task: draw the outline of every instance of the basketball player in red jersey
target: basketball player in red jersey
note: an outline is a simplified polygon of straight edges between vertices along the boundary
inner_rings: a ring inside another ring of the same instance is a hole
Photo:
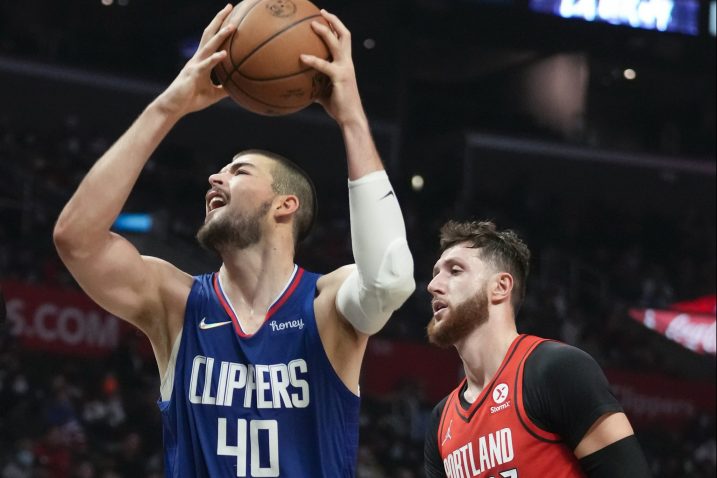
[[[583,351],[565,344],[517,333],[515,317],[524,297],[530,254],[528,248],[514,232],[497,230],[492,222],[450,222],[441,229],[441,256],[435,265],[428,289],[432,296],[433,316],[428,326],[429,342],[442,347],[455,346],[463,362],[466,377],[456,389],[436,406],[429,423],[425,443],[425,470],[428,478],[563,478],[571,477],[610,478],[649,476],[648,466],[628,420],[597,363]]]

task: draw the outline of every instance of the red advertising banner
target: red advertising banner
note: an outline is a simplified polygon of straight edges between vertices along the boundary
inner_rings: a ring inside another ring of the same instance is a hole
[[[681,380],[659,374],[637,373],[614,369],[605,371],[613,391],[633,424],[639,426],[647,426],[652,425],[674,429],[687,425],[700,414],[715,415],[716,395],[714,383],[698,382]]]
[[[703,296],[696,299],[675,303],[670,306],[671,309],[681,312],[690,313],[715,315],[717,312],[717,295],[713,294]]]
[[[432,402],[436,402],[441,399],[457,386],[463,376],[462,363],[454,348],[441,349],[421,343],[392,341],[376,337],[369,341],[362,368],[361,389],[370,395],[385,395],[396,390],[406,381],[411,381],[420,386],[426,399]]]
[[[629,314],[636,321],[693,351],[702,354],[716,355],[716,320],[715,315],[703,314],[690,314],[667,310],[643,309],[630,309]]]
[[[59,353],[66,355],[89,357],[101,357],[109,354],[116,349],[125,335],[137,333],[135,328],[103,310],[83,293],[79,291],[45,287],[15,282],[3,282],[2,287],[5,296],[10,335],[16,338],[22,347],[31,350]]]

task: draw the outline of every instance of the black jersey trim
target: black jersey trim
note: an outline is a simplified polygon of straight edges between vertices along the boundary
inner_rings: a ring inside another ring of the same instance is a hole
[[[450,403],[454,398],[452,393],[443,400],[442,399],[443,405],[440,409],[440,412],[438,424],[435,435],[437,448],[439,455],[442,453],[442,445],[440,442],[440,438],[443,434],[444,426],[445,428],[446,410],[450,410]],[[438,405],[440,407],[440,401]]]
[[[526,351],[519,364],[515,379],[514,388],[516,395],[516,399],[518,399],[517,394],[519,390],[521,395],[519,398],[521,405],[524,406],[523,395],[523,387],[518,388],[518,380],[522,378],[524,374],[524,364],[527,357],[541,344],[549,340],[545,339],[543,340],[537,341]],[[553,440],[545,437],[543,437],[536,433],[526,424],[526,420],[531,420],[526,415],[525,421],[521,412],[521,406],[517,406],[515,408],[518,419],[525,430],[532,436],[538,440],[544,442],[555,444],[564,442],[564,440],[560,439]],[[538,425],[531,421],[530,421],[535,427],[542,430]],[[545,430],[543,430],[547,433],[555,434]]]

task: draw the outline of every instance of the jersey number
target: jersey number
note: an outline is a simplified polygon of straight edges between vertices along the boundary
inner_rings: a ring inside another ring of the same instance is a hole
[[[221,456],[236,456],[236,477],[247,477],[247,454],[251,453],[251,477],[279,477],[279,457],[278,434],[278,424],[276,420],[253,420],[237,419],[237,445],[227,445],[227,423],[226,418],[218,418],[217,454]],[[268,449],[264,453],[268,452],[268,466],[262,467],[260,461],[260,430],[268,433]]]

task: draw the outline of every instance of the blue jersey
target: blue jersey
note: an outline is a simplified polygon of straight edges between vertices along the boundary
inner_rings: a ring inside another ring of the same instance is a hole
[[[359,398],[346,387],[330,364],[320,339],[313,309],[318,275],[296,267],[291,281],[269,310],[262,326],[252,336],[243,332],[232,307],[222,290],[218,274],[196,276],[188,298],[180,345],[177,353],[171,399],[159,402],[163,419],[166,477],[252,477],[337,478],[354,477],[358,442]]]

